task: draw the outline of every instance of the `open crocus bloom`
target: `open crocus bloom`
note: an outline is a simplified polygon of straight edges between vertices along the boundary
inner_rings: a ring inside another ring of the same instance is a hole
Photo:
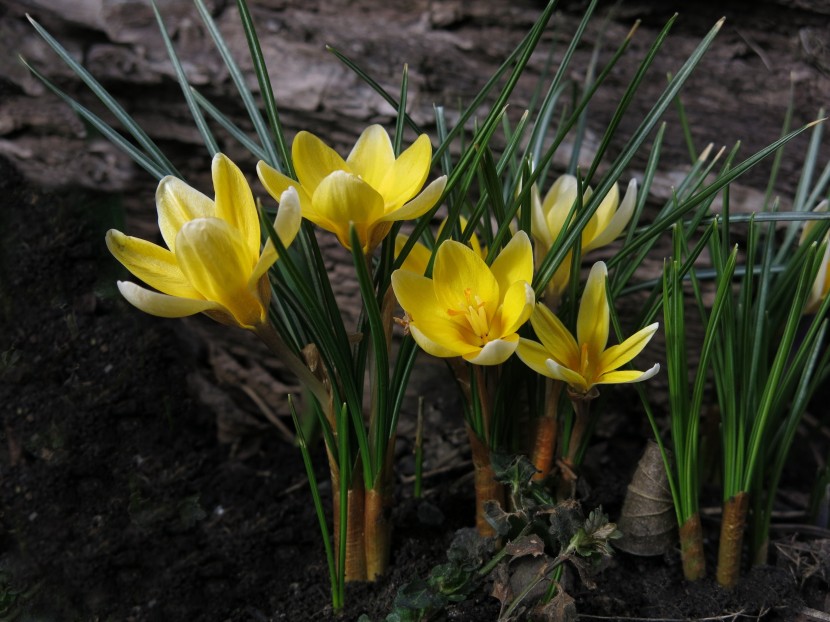
[[[161,179],[156,193],[159,227],[167,248],[110,229],[106,236],[107,246],[114,256],[133,274],[158,291],[152,291],[130,282],[118,282],[119,291],[131,304],[148,313],[163,317],[183,317],[202,312],[222,323],[252,329],[267,322],[267,308],[271,291],[266,272],[277,259],[277,253],[270,238],[260,254],[260,222],[250,187],[238,167],[222,154],[217,154],[212,161],[212,174],[215,191],[215,201],[175,177],[169,176]],[[297,234],[301,223],[299,199],[295,190],[288,190],[283,195],[274,227],[284,246],[288,246]]]
[[[372,125],[363,132],[346,160],[311,133],[303,131],[297,134],[292,144],[292,157],[299,182],[289,178],[260,160],[256,169],[264,187],[276,200],[289,187],[296,187],[304,217],[336,235],[342,245],[350,249],[350,224],[354,226],[366,254],[370,254],[390,231],[393,222],[417,218],[433,207],[439,199],[447,182],[444,175],[422,189],[430,169],[432,150],[428,136],[422,135],[396,159],[388,133],[379,125]]]
[[[537,251],[542,258],[546,254],[567,224],[568,215],[577,197],[578,182],[575,176],[563,174],[552,186],[542,202],[534,185],[531,194],[531,216],[532,232],[537,245]],[[585,253],[609,244],[621,234],[632,217],[636,205],[637,195],[637,182],[632,178],[621,203],[619,189],[616,183],[604,198],[582,232],[581,241],[581,252]],[[554,297],[561,295],[567,285],[570,276],[571,254],[569,253],[549,282],[547,290]],[[590,187],[585,189],[583,201],[587,202],[593,193]]]
[[[804,313],[815,313],[830,290],[830,235],[826,235],[824,239],[828,243],[825,247],[821,264],[806,304]],[[800,243],[804,242],[817,221],[807,221],[804,226],[800,238]],[[814,212],[826,212],[828,208],[828,201],[824,200],[813,209]]]
[[[442,243],[436,254],[432,279],[402,268],[392,273],[392,284],[396,297],[408,316],[408,327],[418,345],[428,353],[440,357],[462,357],[473,364],[494,365],[504,362],[516,349],[519,339],[517,331],[527,320],[532,312],[535,296],[530,284],[533,272],[532,247],[525,232],[518,232],[489,267],[474,250],[459,242],[448,240]]]
[[[578,312],[576,339],[543,303],[538,303],[531,317],[531,323],[541,343],[522,338],[516,353],[524,363],[540,374],[567,383],[575,393],[586,394],[596,385],[639,382],[652,377],[659,371],[659,363],[644,372],[618,369],[639,354],[657,330],[658,323],[649,325],[619,344],[606,349],[609,331],[610,311],[606,295],[607,268],[603,262],[597,262],[591,269]]]

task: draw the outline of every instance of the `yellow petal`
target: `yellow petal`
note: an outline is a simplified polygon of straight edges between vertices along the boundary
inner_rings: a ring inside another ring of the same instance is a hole
[[[283,245],[287,248],[297,235],[302,221],[301,209],[298,194],[294,187],[289,187],[280,197],[278,210],[274,225],[274,229]],[[278,254],[271,238],[269,237],[249,280],[248,287],[254,289],[261,276],[268,270],[278,258]]]
[[[265,319],[265,309],[257,291],[249,289],[249,279],[254,267],[240,233],[222,219],[196,219],[184,226],[177,237],[177,259],[182,270],[194,287],[205,299],[215,301],[227,309],[241,326],[251,328]]]
[[[492,336],[504,337],[514,334],[521,326],[527,322],[534,308],[535,300],[535,295],[531,286],[526,281],[519,281],[511,285],[508,289],[501,306],[495,315],[490,334]]]
[[[130,282],[118,281],[117,285],[119,290],[126,300],[139,309],[152,315],[169,318],[175,318],[184,317],[211,310],[222,310],[221,305],[211,301],[171,296],[151,291]]]
[[[416,195],[421,189],[427,178],[431,164],[432,147],[428,136],[422,133],[414,143],[399,156],[387,171],[381,183],[377,188],[383,197],[387,212],[396,210]]]
[[[523,363],[536,372],[548,378],[550,373],[545,362],[551,357],[546,348],[540,343],[524,338],[520,338],[516,353]]]
[[[543,211],[542,204],[539,194],[538,187],[534,184],[531,189],[531,229],[534,239],[542,245],[544,253],[551,247],[555,239],[551,234]]]
[[[423,244],[417,241],[404,260],[400,268],[421,275],[425,274],[432,252]],[[395,240],[395,257],[397,258],[400,254],[408,240],[407,236],[398,233]]]
[[[349,166],[335,151],[326,145],[317,136],[305,131],[300,131],[292,143],[292,157],[299,181],[307,192],[312,197],[321,181],[334,171],[343,171],[350,172]]]
[[[516,350],[518,345],[519,339],[518,335],[513,334],[507,337],[490,341],[478,352],[474,352],[462,355],[464,359],[473,364],[488,366],[504,363]]]
[[[547,359],[546,364],[548,371],[548,377],[560,380],[565,382],[573,389],[581,393],[587,393],[593,385],[586,380],[581,374],[565,366],[561,365],[552,359]]]
[[[527,234],[523,231],[518,231],[493,262],[490,268],[498,283],[500,292],[504,295],[512,284],[520,281],[531,282],[533,277],[533,250]]]
[[[658,328],[658,324],[654,323],[642,329],[619,344],[611,347],[601,353],[599,367],[600,373],[609,372],[617,369],[629,362],[640,353],[650,340]]]
[[[224,220],[240,232],[250,257],[254,262],[259,255],[260,243],[260,226],[258,213],[249,184],[239,168],[229,158],[218,152],[213,158],[212,167],[213,182],[216,196],[215,201],[216,217]]]
[[[484,304],[488,319],[492,317],[499,305],[499,290],[497,281],[484,261],[467,246],[455,241],[447,240],[441,244],[437,252],[433,272],[434,287],[437,299],[444,309],[465,312],[469,305]]]
[[[350,223],[354,223],[363,244],[367,243],[368,226],[378,220],[383,215],[383,199],[372,187],[355,175],[341,171],[336,171],[321,181],[313,195],[312,200],[318,219],[314,220],[318,225],[335,233],[343,245],[350,249],[349,234]]]
[[[445,315],[445,309],[441,308],[435,295],[432,279],[426,277],[413,271],[400,269],[393,272],[391,276],[391,283],[396,297],[400,305],[411,318],[416,321],[429,318],[438,315]]]
[[[382,126],[375,124],[365,129],[357,141],[346,161],[352,172],[360,177],[374,188],[379,189],[385,177],[395,163],[395,154],[388,134]]]
[[[573,259],[572,252],[569,250],[563,261],[556,270],[546,286],[546,293],[557,300],[563,295],[570,281],[570,270]],[[548,300],[550,304],[555,301]]]
[[[656,364],[651,368],[643,372],[632,370],[627,370],[610,372],[602,375],[594,384],[622,384],[640,382],[649,379],[658,373],[660,369],[660,365]]]
[[[179,179],[171,176],[166,176],[159,183],[156,193],[156,200],[158,215],[158,223],[163,238],[167,246],[171,251],[175,251],[175,239],[178,232],[185,223],[196,218],[215,217],[214,201]]]
[[[607,266],[603,262],[596,262],[592,268],[589,274],[580,304],[577,321],[577,343],[587,345],[590,360],[597,360],[607,344],[610,320],[610,312],[606,295]]]
[[[548,358],[553,358],[566,365],[578,368],[580,361],[580,352],[579,347],[572,335],[557,317],[542,303],[537,303],[531,315],[530,320],[536,334],[539,338],[548,353]]]
[[[632,217],[637,201],[637,182],[633,178],[629,183],[627,190],[622,202],[614,213],[610,221],[603,230],[599,230],[592,240],[586,244],[583,242],[583,252],[587,252],[591,250],[605,246],[617,238],[623,231]]]
[[[809,234],[812,229],[818,224],[818,221],[814,221],[805,221],[799,240],[799,244],[803,243]],[[817,213],[824,212],[828,211],[828,200],[826,199],[820,202],[812,211]]]
[[[117,230],[109,230],[106,235],[106,245],[115,258],[127,268],[131,273],[152,287],[169,295],[190,298],[200,298],[199,294],[188,281],[176,262],[175,256],[168,250],[147,241],[125,235]]]
[[[596,246],[591,247],[590,245],[597,236],[606,229],[611,221],[619,202],[619,192],[618,185],[616,182],[603,199],[584,229],[582,233],[582,241],[583,249],[588,248],[596,248]]]
[[[298,181],[292,179],[284,175],[263,161],[259,161],[257,165],[257,173],[260,180],[268,193],[279,203],[281,195],[289,188],[292,187],[297,191],[303,216],[313,220],[308,214],[312,212],[313,208],[310,196]]]
[[[434,207],[438,202],[444,190],[447,180],[446,176],[441,176],[432,182],[416,197],[398,209],[386,213],[381,220],[391,222],[395,221],[408,220],[420,217]]]
[[[477,352],[481,349],[473,346],[460,338],[457,332],[435,331],[436,323],[427,321],[426,327],[430,334],[438,333],[439,339],[435,339],[422,330],[419,324],[410,324],[409,329],[415,341],[424,351],[433,356],[444,358],[461,356],[473,352]],[[439,325],[438,328],[453,328],[452,323],[447,323],[445,327]]]
[[[552,244],[565,226],[568,215],[577,197],[578,185],[577,179],[571,175],[563,175],[556,180],[548,192],[542,204],[542,211],[545,216],[545,221]]]

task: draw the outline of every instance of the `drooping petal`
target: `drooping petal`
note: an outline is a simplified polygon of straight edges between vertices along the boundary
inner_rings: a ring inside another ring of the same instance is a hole
[[[446,176],[441,176],[432,182],[416,197],[401,207],[385,214],[380,220],[391,222],[414,219],[420,217],[434,207],[439,200],[444,190],[447,180]]]
[[[518,335],[513,334],[505,337],[488,342],[479,352],[475,352],[463,355],[464,359],[473,364],[482,365],[497,365],[503,363],[516,351],[519,341]]]
[[[296,136],[292,145],[292,157],[299,181],[312,198],[321,181],[334,171],[342,171],[351,172],[348,164],[334,151],[313,134],[302,130]]]
[[[383,197],[387,212],[394,211],[411,199],[420,191],[427,178],[431,164],[432,147],[429,138],[426,134],[421,134],[416,141],[399,156],[387,171],[381,183],[376,187]]]
[[[505,293],[511,285],[519,281],[531,282],[533,277],[533,250],[527,234],[523,231],[518,231],[493,262],[490,268],[498,283],[500,292]]]
[[[160,181],[156,191],[156,202],[158,214],[158,223],[163,238],[167,246],[171,251],[175,252],[175,239],[178,232],[185,223],[196,218],[203,218],[215,216],[214,202],[204,194],[191,187],[183,181],[173,176],[166,176]]]
[[[312,201],[310,196],[298,181],[292,179],[281,173],[263,161],[259,161],[257,165],[257,173],[260,180],[266,190],[275,200],[279,202],[282,195],[288,188],[293,187],[296,189],[300,203],[302,215],[310,220],[314,220],[309,214],[313,213]]]
[[[184,226],[177,237],[177,261],[188,279],[204,298],[217,302],[229,311],[241,326],[251,328],[265,319],[265,308],[256,291],[249,288],[249,280],[254,267],[251,262],[241,234],[222,219],[195,219]]]
[[[632,217],[637,201],[637,183],[635,179],[631,179],[622,202],[614,213],[610,221],[603,229],[598,231],[591,241],[583,245],[583,252],[587,252],[607,245],[617,238],[623,231]]]
[[[251,189],[246,179],[239,168],[229,158],[218,152],[214,157],[212,163],[212,173],[215,192],[216,196],[215,201],[216,217],[226,221],[240,233],[251,258],[255,259],[259,256],[260,242],[260,226],[258,214]]]
[[[644,372],[633,370],[614,371],[602,375],[594,384],[619,384],[639,382],[644,381],[651,378],[659,372],[660,368],[660,364],[656,364]]]
[[[168,295],[148,290],[130,282],[118,281],[117,285],[119,290],[126,300],[139,309],[152,315],[168,318],[175,318],[184,317],[211,310],[221,310],[222,306],[215,302],[201,299],[185,298]]]
[[[436,297],[444,309],[451,309],[455,311],[466,311],[469,305],[483,304],[489,319],[499,306],[499,290],[497,281],[484,261],[472,249],[456,241],[446,240],[438,249],[434,265],[433,276]]]
[[[610,312],[606,294],[607,267],[604,262],[596,262],[592,268],[589,274],[580,304],[577,321],[577,343],[587,345],[590,359],[597,360],[607,344],[610,320]]]
[[[375,189],[379,189],[385,177],[396,161],[394,151],[388,134],[382,126],[375,124],[366,128],[358,139],[346,161],[352,172],[360,177]]]
[[[619,344],[611,347],[601,353],[599,367],[602,373],[609,372],[618,369],[630,361],[641,352],[653,336],[659,326],[658,323],[654,323],[642,329]]]
[[[548,353],[549,358],[554,358],[562,364],[578,368],[580,360],[580,349],[575,339],[559,319],[542,303],[537,303],[531,316],[530,320],[536,334],[539,338]]]
[[[314,193],[312,199],[314,207],[320,218],[316,223],[325,228],[326,221],[334,226],[333,230],[345,247],[350,248],[349,237],[349,225],[354,222],[364,246],[366,242],[367,225],[375,222],[383,215],[383,199],[371,186],[355,175],[342,171],[336,171],[321,181]]]
[[[524,338],[520,338],[516,353],[523,363],[536,372],[544,376],[549,376],[549,371],[546,362],[550,357],[550,355],[545,347],[540,343]]]
[[[159,246],[144,240],[125,235],[117,230],[109,230],[106,235],[106,245],[115,258],[121,263],[134,275],[152,287],[166,294],[187,298],[197,298],[201,297],[186,278],[177,263],[174,254]]]

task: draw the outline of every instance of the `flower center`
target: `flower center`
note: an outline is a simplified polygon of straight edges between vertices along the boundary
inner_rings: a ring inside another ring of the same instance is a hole
[[[490,330],[490,326],[485,307],[486,303],[480,299],[478,295],[473,294],[471,288],[464,289],[465,300],[456,309],[450,308],[447,311],[450,316],[464,316],[468,323],[473,333],[483,341],[482,345],[488,341],[488,337]]]

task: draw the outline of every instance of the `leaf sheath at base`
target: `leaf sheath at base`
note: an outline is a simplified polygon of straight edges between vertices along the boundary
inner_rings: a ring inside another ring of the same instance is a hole
[[[387,458],[385,466],[379,476],[374,488],[365,491],[364,526],[365,551],[367,580],[374,581],[385,573],[389,566],[392,528],[391,513],[394,500],[393,472],[394,436],[386,453]]]
[[[533,477],[533,481],[541,481],[548,477],[553,466],[558,436],[558,421],[557,417],[558,403],[563,384],[559,381],[553,380],[546,380],[548,384],[544,414],[536,420],[534,442],[531,454],[531,461],[538,471]]]
[[[738,580],[740,573],[741,550],[749,503],[749,493],[742,491],[729,499],[724,503],[719,548],[717,574],[717,581],[722,587],[731,588],[735,586]]]
[[[703,544],[703,534],[699,512],[687,518],[679,530],[679,535],[684,576],[687,581],[695,581],[704,577],[706,571]]]
[[[361,476],[355,476],[347,496],[347,509],[346,554],[344,577],[346,582],[361,581],[367,581],[367,568],[366,564],[364,520],[365,514],[365,492]],[[336,491],[333,497],[333,515],[335,551],[339,551],[340,543],[340,499]],[[339,478],[332,472],[333,491],[339,490]]]

